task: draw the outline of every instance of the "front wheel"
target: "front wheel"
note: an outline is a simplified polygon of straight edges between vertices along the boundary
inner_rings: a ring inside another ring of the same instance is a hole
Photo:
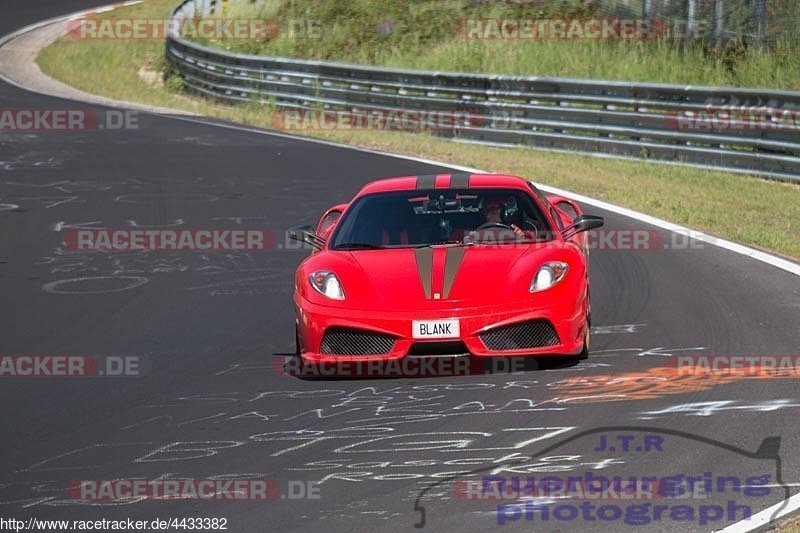
[[[590,327],[587,321],[586,333],[585,331],[584,337],[583,350],[575,357],[579,360],[584,360],[589,357],[590,341],[591,338]]]
[[[577,359],[580,360],[584,360],[588,358],[589,354],[591,339],[591,305],[589,302],[586,318],[586,326],[584,336],[584,340],[583,347],[582,351],[578,354]]]

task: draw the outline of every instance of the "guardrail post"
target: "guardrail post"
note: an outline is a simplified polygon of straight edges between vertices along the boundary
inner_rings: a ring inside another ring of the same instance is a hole
[[[765,44],[767,36],[768,26],[768,21],[767,0],[752,0],[753,4],[753,16],[755,23],[755,30],[757,41],[760,45]]]
[[[695,22],[696,10],[696,0],[686,0],[686,13],[687,11],[686,20],[686,38],[690,39],[694,37],[696,20]]]
[[[721,48],[723,40],[724,26],[724,21],[723,0],[714,0],[714,13],[713,36],[714,44],[717,49]]]

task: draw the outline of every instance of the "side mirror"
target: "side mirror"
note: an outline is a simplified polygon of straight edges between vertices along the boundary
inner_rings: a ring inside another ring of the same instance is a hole
[[[321,250],[324,246],[326,241],[315,233],[311,227],[311,226],[306,225],[292,228],[288,230],[288,236],[290,239],[306,243],[318,250]]]
[[[327,237],[332,231],[342,214],[347,205],[348,204],[341,204],[328,209],[321,217],[317,224],[315,232],[319,237],[327,239]]]
[[[548,195],[547,198],[551,205],[555,206],[559,210],[568,216],[572,220],[583,214],[577,203],[567,198],[554,195]]]
[[[580,215],[574,219],[572,224],[562,230],[562,235],[565,240],[567,240],[573,237],[577,234],[585,231],[598,228],[604,226],[604,220],[602,217],[590,215]]]

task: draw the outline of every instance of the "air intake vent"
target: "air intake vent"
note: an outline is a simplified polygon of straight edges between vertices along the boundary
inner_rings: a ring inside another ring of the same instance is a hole
[[[506,351],[538,348],[559,345],[559,338],[552,324],[548,320],[538,319],[495,328],[480,334],[480,339],[489,350],[498,351]]]
[[[395,337],[383,334],[353,328],[333,327],[326,330],[322,340],[320,350],[321,354],[340,355],[381,355],[388,354],[395,345]]]

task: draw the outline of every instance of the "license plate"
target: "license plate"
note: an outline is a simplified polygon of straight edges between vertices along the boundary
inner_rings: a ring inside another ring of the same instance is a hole
[[[431,339],[456,338],[460,336],[459,320],[455,319],[450,320],[416,321],[412,321],[413,338],[418,339]]]

